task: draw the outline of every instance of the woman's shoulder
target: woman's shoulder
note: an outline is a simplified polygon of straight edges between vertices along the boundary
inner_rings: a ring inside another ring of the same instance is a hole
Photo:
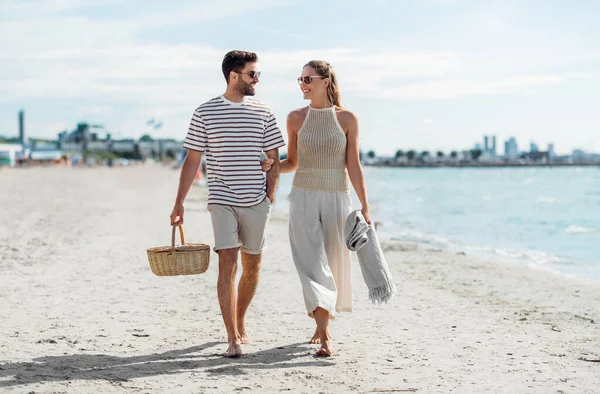
[[[300,116],[305,116],[308,111],[309,106],[305,106],[305,107],[298,108],[291,111],[290,112],[288,116],[297,116],[302,115]]]
[[[343,126],[346,125],[350,125],[358,122],[358,119],[356,115],[351,111],[345,108],[337,108],[336,111],[336,115],[337,113],[338,120]]]
[[[308,106],[300,108],[291,111],[288,115],[288,121],[292,122],[293,123],[302,123],[304,120],[308,111]]]

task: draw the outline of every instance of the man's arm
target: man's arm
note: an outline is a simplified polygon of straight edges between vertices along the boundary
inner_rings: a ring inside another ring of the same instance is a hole
[[[183,204],[188,193],[194,181],[201,162],[202,152],[189,149],[182,167],[180,177],[178,191],[173,210],[170,216],[171,224],[183,224],[183,220],[184,208]]]
[[[271,203],[275,203],[275,196],[280,173],[280,164],[279,153],[278,148],[276,148],[265,152],[267,158],[273,160],[270,170],[266,174],[266,193]]]

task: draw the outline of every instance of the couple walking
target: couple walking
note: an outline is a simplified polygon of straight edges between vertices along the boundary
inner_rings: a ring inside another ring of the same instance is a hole
[[[328,322],[338,312],[350,312],[352,308],[350,252],[345,243],[344,224],[351,211],[350,180],[362,205],[362,216],[370,224],[369,208],[363,173],[359,158],[359,138],[358,121],[355,115],[341,106],[337,77],[329,63],[322,61],[311,61],[304,66],[298,80],[304,99],[311,100],[309,105],[291,112],[287,118],[288,145],[287,159],[280,161],[279,148],[285,145],[275,117],[270,108],[253,98],[261,73],[258,69],[256,53],[232,50],[223,58],[222,69],[227,85],[225,93],[206,102],[194,111],[184,145],[188,152],[182,168],[175,205],[171,214],[171,224],[183,223],[185,198],[190,189],[204,153],[206,157],[209,194],[208,205],[214,231],[215,249],[219,256],[218,299],[228,337],[229,346],[225,355],[229,357],[242,356],[241,345],[248,342],[244,317],[257,288],[262,252],[265,242],[265,230],[275,198],[280,172],[295,172],[290,200],[289,233],[293,259],[301,281],[307,312],[316,321],[316,330],[309,343],[320,344],[317,355],[326,356],[333,354]],[[242,272],[236,295],[235,286],[238,252],[241,252]],[[263,151],[268,158],[261,162],[260,157]]]

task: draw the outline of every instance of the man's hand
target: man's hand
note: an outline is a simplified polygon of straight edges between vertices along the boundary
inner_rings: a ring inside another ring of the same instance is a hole
[[[271,169],[273,162],[274,164],[274,159],[266,158],[268,159],[262,160],[261,161],[262,172],[267,172]],[[267,197],[271,203],[272,204],[274,204],[274,201],[275,197],[276,196],[267,194]]]
[[[177,225],[182,225],[183,223],[184,208],[183,204],[177,203],[176,203],[170,216],[171,224],[172,225],[179,224]]]
[[[262,171],[264,172],[268,172],[271,168],[272,165],[274,161],[273,159],[265,159],[267,160],[262,160],[261,163]]]

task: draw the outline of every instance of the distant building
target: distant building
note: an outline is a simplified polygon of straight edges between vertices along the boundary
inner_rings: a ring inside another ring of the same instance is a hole
[[[535,143],[531,142],[530,145],[530,151],[531,153],[535,153],[539,152],[539,146]]]
[[[24,147],[20,144],[4,144],[0,143],[0,166],[7,165],[13,167],[15,166],[17,158],[22,151]]]
[[[90,126],[86,123],[78,123],[77,127],[74,131],[70,132],[64,131],[59,133],[58,137],[59,143],[64,150],[66,146],[68,150],[77,147],[83,150],[88,150],[90,141],[97,141],[98,137],[96,133],[90,133]]]
[[[573,160],[577,161],[581,161],[585,159],[586,157],[586,152],[580,149],[574,149],[572,152],[572,156]]]
[[[517,157],[519,153],[518,149],[518,145],[516,139],[512,136],[510,139],[505,142],[505,156],[509,158],[513,158]]]
[[[27,138],[25,134],[24,115],[24,111],[22,110],[20,111],[19,112],[19,118],[18,116],[19,122],[19,142],[23,147],[27,146],[28,142]]]
[[[152,157],[160,159],[170,158],[175,159],[182,159],[187,151],[183,147],[183,142],[172,139],[152,139],[149,135],[139,139],[128,138],[120,139],[113,139],[110,133],[106,131],[102,125],[83,123],[78,123],[76,129],[72,131],[65,130],[59,133],[57,140],[33,139],[29,142],[26,136],[24,122],[24,110],[18,112],[19,130],[19,144],[2,144],[0,151],[0,165],[14,165],[15,161],[26,158],[36,161],[55,160],[55,156],[69,155],[73,157],[79,157],[89,155],[103,157],[116,155],[122,158],[131,159],[147,159]]]
[[[496,136],[486,136],[488,135],[484,136],[482,153],[483,152],[484,156],[490,157],[494,157],[497,155]],[[476,149],[481,149],[481,147],[476,147]],[[491,139],[491,144],[490,142]]]
[[[555,151],[554,145],[555,144],[552,143],[548,144],[547,155],[548,153],[548,159],[551,160],[556,156]]]

